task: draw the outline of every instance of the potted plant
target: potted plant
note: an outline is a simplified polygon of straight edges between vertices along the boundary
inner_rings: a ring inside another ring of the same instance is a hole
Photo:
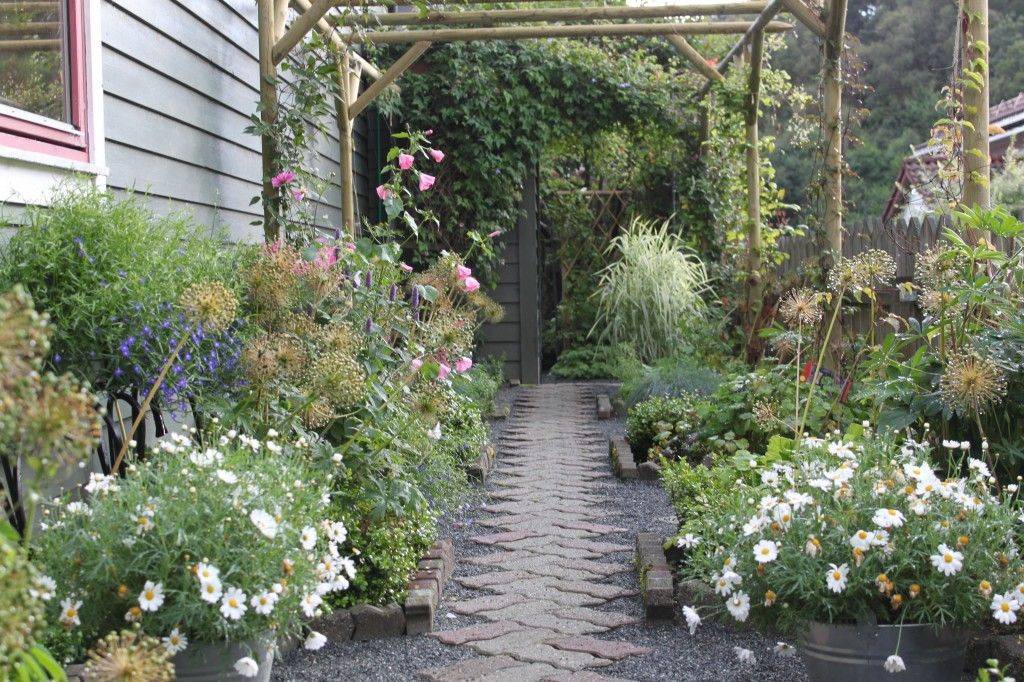
[[[35,541],[36,561],[57,584],[50,622],[60,626],[49,639],[65,660],[82,660],[83,649],[104,635],[135,624],[147,636],[160,638],[172,656],[178,680],[199,680],[253,678],[269,680],[274,640],[299,634],[304,620],[320,614],[326,594],[347,588],[355,567],[340,551],[347,534],[342,524],[319,518],[330,497],[299,449],[230,432],[221,435],[216,447],[199,448],[180,434],[162,443],[148,462],[130,467],[124,479],[94,473],[87,487],[88,502],[63,500],[44,510],[45,526]],[[306,637],[306,648],[319,648],[325,640],[316,632]]]
[[[721,610],[737,621],[757,620],[780,631],[802,637],[802,650],[811,680],[875,680],[905,670],[910,678],[938,682],[960,680],[967,635],[990,616],[1004,625],[1015,622],[1024,598],[1019,550],[1019,499],[1016,485],[998,489],[986,465],[959,444],[946,443],[941,470],[928,444],[855,426],[842,438],[803,438],[797,445],[777,436],[770,450],[789,451],[790,460],[760,466],[753,461],[753,476],[740,477],[734,490],[683,527],[679,541],[689,549],[687,577],[707,582],[722,600]],[[683,611],[692,630],[701,621],[699,610],[688,606]],[[741,658],[753,660],[753,653],[740,649]],[[780,654],[793,649],[780,644]]]

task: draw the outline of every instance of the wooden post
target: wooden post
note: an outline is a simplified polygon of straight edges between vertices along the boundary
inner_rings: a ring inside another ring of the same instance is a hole
[[[278,99],[276,85],[276,69],[272,57],[272,51],[275,40],[275,15],[274,0],[257,0],[258,18],[258,36],[260,111],[261,123],[268,128],[273,128],[277,121],[278,111]],[[263,184],[262,197],[264,220],[264,234],[266,242],[275,242],[281,237],[280,228],[276,216],[277,210],[280,205],[280,194],[271,184],[271,179],[275,172],[275,160],[277,156],[277,149],[275,141],[271,135],[264,133],[261,138]]]
[[[353,176],[353,124],[349,109],[352,98],[352,80],[350,76],[350,59],[348,49],[342,53],[338,69],[339,96],[336,101],[336,106],[339,131],[340,159],[340,181],[343,229],[347,236],[352,237],[356,234],[355,212],[354,203],[355,198]]]
[[[676,35],[667,35],[666,40],[673,45],[676,49],[694,68],[697,72],[701,74],[710,81],[720,81],[724,80],[724,76],[711,66],[705,58],[683,37]]]
[[[989,93],[988,0],[964,0],[962,23],[964,33],[962,37],[964,121],[970,125],[963,125],[964,175],[963,206],[985,209],[990,207],[990,184],[991,170],[989,140]]]
[[[760,194],[761,186],[759,144],[759,105],[764,36],[762,32],[757,32],[753,37],[750,46],[750,68],[745,116],[746,130],[747,208],[747,228],[746,243],[749,275],[747,297],[749,318],[751,325],[756,324],[757,317],[762,299],[762,235]]]
[[[540,383],[540,362],[541,358],[540,337],[538,272],[537,233],[537,175],[532,171],[524,181],[520,218],[517,224],[520,278],[520,357],[521,381],[525,384],[533,384]]]
[[[840,258],[842,253],[843,190],[842,179],[843,168],[842,145],[843,130],[842,111],[842,57],[847,9],[847,0],[831,0],[827,19],[828,35],[824,45],[823,103],[822,122],[825,147],[824,172],[824,194],[825,204],[823,221],[827,244],[835,259]]]
[[[782,0],[785,10],[789,12],[816,35],[824,39],[827,35],[827,28],[824,23],[815,13],[811,8],[804,3],[804,0]]]

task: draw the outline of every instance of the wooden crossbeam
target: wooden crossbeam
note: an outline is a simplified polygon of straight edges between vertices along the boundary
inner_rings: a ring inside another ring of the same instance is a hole
[[[817,14],[801,0],[783,0],[783,4],[786,10],[801,22],[805,26],[818,36],[825,39],[827,33],[827,28],[825,24]]]
[[[734,60],[753,39],[760,31],[769,32],[771,25],[777,23],[772,20],[781,10],[782,0],[773,0],[758,16],[756,20],[749,26],[740,39],[718,63],[715,69],[723,76]],[[705,96],[714,82],[710,80],[696,94],[697,99]]]
[[[400,44],[425,41],[438,42],[452,42],[486,40],[517,40],[539,38],[598,37],[637,35],[637,36],[726,34],[743,33],[749,26],[747,22],[735,21],[731,22],[703,22],[636,24],[590,24],[453,29],[366,32],[362,34],[350,34],[352,40],[361,39],[377,44]],[[761,27],[767,32],[782,32],[792,30],[793,24],[778,22],[770,22]]]
[[[715,80],[719,81],[724,80],[724,76],[708,63],[708,62],[686,39],[681,36],[672,34],[665,36],[666,40],[675,47],[680,54],[701,74],[710,80]]]
[[[332,26],[325,18],[320,18],[317,22],[316,27],[323,37],[329,41],[336,49],[343,50],[348,49],[348,45],[341,39]],[[371,77],[375,79],[380,79],[381,73],[377,67],[363,58],[361,55],[353,52],[349,58],[358,65],[362,67],[362,71],[366,73]],[[310,0],[292,0],[293,5],[299,10],[303,11],[308,11],[311,6]]]
[[[26,22],[22,23],[0,24],[0,35],[16,35],[51,34],[56,33],[59,29],[61,25],[57,22]]]
[[[331,8],[338,4],[337,0],[312,0],[308,8],[297,17],[273,46],[272,58],[275,65],[280,63],[305,37],[318,23]]]
[[[414,44],[390,67],[356,99],[348,109],[349,118],[353,119],[360,113],[389,85],[393,82],[424,54],[432,43],[428,41],[422,41]]]
[[[0,41],[0,53],[9,52],[53,51],[61,48],[62,44],[59,39],[27,39],[25,40],[4,40]]]
[[[476,25],[487,26],[504,23],[559,21],[631,19],[656,18],[678,16],[706,16],[722,14],[758,14],[768,5],[767,1],[758,0],[745,2],[706,4],[686,3],[640,7],[624,6],[564,7],[528,9],[460,11],[433,10],[422,14],[412,12],[390,13],[352,13],[329,18],[337,25],[373,27],[380,26],[430,25]]]

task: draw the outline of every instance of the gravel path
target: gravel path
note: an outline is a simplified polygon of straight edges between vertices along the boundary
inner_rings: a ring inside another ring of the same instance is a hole
[[[779,659],[769,652],[775,642],[751,630],[737,630],[707,623],[692,637],[680,623],[645,626],[635,573],[631,570],[605,576],[561,570],[563,549],[577,540],[595,544],[585,551],[603,549],[589,560],[630,565],[635,536],[638,531],[673,532],[676,520],[661,486],[642,483],[623,483],[611,477],[604,444],[608,435],[623,433],[622,420],[596,421],[593,410],[593,395],[603,388],[596,384],[561,384],[506,390],[506,399],[517,398],[515,411],[507,422],[494,422],[493,441],[500,444],[498,468],[484,490],[470,495],[460,509],[442,519],[440,534],[453,539],[456,561],[455,578],[446,585],[435,628],[454,642],[470,636],[465,645],[445,645],[433,637],[421,636],[329,645],[319,652],[294,651],[274,667],[274,680],[414,680],[420,671],[432,671],[433,679],[455,682],[460,679],[524,681],[539,679],[714,680],[805,680],[798,658]],[[601,599],[583,598],[592,610],[635,622],[616,627],[590,626],[583,640],[569,638],[569,630],[585,621],[562,622],[548,617],[534,621],[532,611],[554,612],[547,604],[575,603],[581,590],[601,593]],[[574,522],[615,526],[618,530],[591,528],[575,539],[571,530],[533,522],[524,514],[571,526]],[[530,487],[562,490],[564,503],[549,504],[547,509]],[[738,664],[732,647],[738,645],[753,650],[759,662],[752,668]],[[472,538],[503,532],[518,527],[523,537],[507,537],[488,545]],[[475,589],[458,581],[482,576],[505,582]],[[505,555],[497,565],[476,565],[473,560],[515,550],[521,555]],[[525,558],[529,576],[507,576]],[[560,671],[565,668],[587,668],[591,677]],[[604,599],[616,586],[631,595]],[[486,506],[505,505],[501,515],[487,510]],[[490,623],[494,630],[480,635],[478,626]],[[588,499],[572,503],[573,489]],[[476,677],[464,667],[472,659]],[[588,637],[604,640],[598,648]],[[477,611],[476,617],[455,611]],[[502,607],[500,599],[516,603]],[[642,654],[630,648],[651,649]],[[500,518],[508,522],[494,527]]]

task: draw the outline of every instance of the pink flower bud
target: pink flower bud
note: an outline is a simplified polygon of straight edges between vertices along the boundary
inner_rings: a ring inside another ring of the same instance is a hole
[[[423,364],[423,360],[420,358],[414,358],[410,363],[410,367],[414,372],[419,371]]]
[[[457,265],[456,270],[457,277],[460,281],[464,280],[472,275],[472,271],[470,268],[460,264],[461,265]]]
[[[455,369],[457,373],[464,373],[468,371],[473,365],[472,357],[465,356],[458,359],[455,364]]]
[[[474,292],[480,289],[480,284],[478,280],[471,276],[463,280],[463,285],[466,291],[470,293]]]
[[[352,242],[347,242],[344,246],[345,249],[353,254],[356,250],[356,244]]]
[[[451,367],[442,361],[439,365],[438,375],[438,379],[443,380],[447,378],[451,372]]]
[[[488,234],[488,238],[493,238],[497,237],[502,234],[502,230],[498,229],[499,230],[495,230]]]
[[[419,187],[420,191],[425,191],[431,188],[435,182],[436,178],[434,176],[423,173],[421,173],[419,179]]]
[[[272,177],[271,182],[272,187],[276,189],[295,180],[296,174],[290,170],[285,170]]]
[[[403,262],[401,263],[400,264],[400,268],[403,272],[408,273],[414,272],[413,271],[413,267]]]
[[[440,150],[435,149],[431,149],[429,152],[430,155],[435,162],[440,163],[444,160],[445,156],[444,152]]]
[[[398,157],[398,162],[399,168],[403,170],[407,170],[412,167],[414,162],[414,158],[412,155],[405,153],[400,153]]]
[[[391,191],[387,186],[383,185],[376,186],[376,193],[380,200],[383,201],[387,200],[391,195]]]

